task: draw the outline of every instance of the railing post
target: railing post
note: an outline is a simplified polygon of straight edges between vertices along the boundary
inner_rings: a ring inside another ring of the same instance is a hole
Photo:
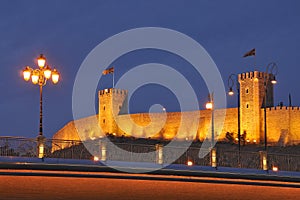
[[[159,164],[163,164],[163,145],[159,144],[157,144],[155,145],[156,149],[156,163]]]
[[[102,141],[100,141],[100,147],[101,157],[101,161],[105,162],[107,159],[107,158],[106,152],[107,154],[106,150],[107,151],[106,147],[106,143]]]
[[[4,148],[5,147],[4,151],[5,149],[5,156],[8,156],[8,150],[9,146],[8,139],[6,139],[5,144]]]
[[[133,144],[130,144],[130,161],[133,162]]]
[[[212,167],[216,168],[217,166],[217,153],[216,148],[211,148],[211,167]]]
[[[71,157],[73,160],[74,156],[74,141],[71,141]]]
[[[267,152],[265,151],[261,151],[259,152],[260,154],[260,158],[261,168],[264,170],[268,170],[267,156]]]
[[[43,135],[39,135],[37,138],[37,150],[38,158],[44,158],[45,150],[45,139],[46,139]]]

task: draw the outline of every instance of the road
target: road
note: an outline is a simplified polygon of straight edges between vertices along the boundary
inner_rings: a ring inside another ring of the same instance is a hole
[[[74,200],[79,199],[273,199],[298,199],[300,195],[300,188],[299,182],[291,183],[276,181],[243,180],[222,178],[204,177],[197,177],[153,175],[148,175],[102,172],[78,172],[56,171],[30,170],[0,170],[0,199],[70,199]]]

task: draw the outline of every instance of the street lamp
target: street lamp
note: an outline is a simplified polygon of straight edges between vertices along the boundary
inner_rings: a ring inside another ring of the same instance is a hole
[[[59,72],[55,69],[51,69],[49,65],[46,65],[46,59],[43,54],[39,54],[41,55],[37,58],[38,68],[34,69],[28,66],[27,65],[23,71],[23,77],[25,81],[29,81],[31,79],[32,83],[36,85],[39,85],[40,97],[40,111],[39,130],[39,134],[37,138],[37,142],[38,142],[37,146],[38,152],[38,157],[43,159],[44,155],[44,142],[45,138],[43,135],[43,124],[42,101],[43,100],[42,95],[42,89],[44,85],[46,85],[47,81],[51,78],[53,83],[56,84],[58,83],[60,76]]]
[[[210,93],[208,97],[209,101],[206,104],[206,109],[213,111],[211,113],[211,146],[213,146],[214,140],[214,106],[213,97],[213,93],[211,93],[211,95]]]
[[[265,91],[264,98],[264,150],[267,151],[267,120],[266,114],[267,100],[268,84],[270,81],[273,85],[277,83],[275,76],[277,75],[278,69],[276,63],[272,62],[267,65],[266,72],[264,75],[264,87]]]
[[[217,157],[216,148],[212,147],[214,146],[214,115],[214,100],[213,93],[214,92],[210,93],[208,97],[209,101],[206,104],[206,109],[211,110],[211,159],[210,157],[211,162],[211,166],[215,168],[217,167]]]
[[[235,74],[231,74],[228,79],[228,84],[229,90],[228,94],[231,96],[234,95],[233,86],[236,85],[237,94],[238,110],[238,164],[240,167],[240,160],[241,142],[240,124],[240,85],[238,80],[238,76]]]

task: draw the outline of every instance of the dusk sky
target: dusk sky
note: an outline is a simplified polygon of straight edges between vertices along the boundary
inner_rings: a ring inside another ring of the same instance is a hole
[[[228,76],[232,73],[238,73],[256,70],[265,71],[267,65],[271,62],[276,62],[278,69],[277,79],[278,83],[275,87],[275,105],[282,101],[287,105],[289,92],[294,106],[300,106],[299,80],[300,70],[299,66],[300,34],[300,1],[261,1],[257,0],[245,1],[199,1],[159,0],[145,1],[137,0],[117,1],[113,0],[107,1],[58,0],[44,1],[0,0],[0,33],[1,37],[0,50],[1,55],[0,60],[1,73],[0,86],[1,91],[0,108],[0,136],[13,136],[36,137],[38,133],[39,107],[39,93],[38,86],[24,81],[21,73],[23,68],[27,65],[35,67],[35,58],[41,53],[45,54],[49,64],[60,71],[62,79],[56,86],[49,82],[44,88],[44,133],[46,137],[50,137],[72,119],[72,90],[76,74],[84,59],[94,47],[109,37],[126,30],[141,27],[160,27],[172,29],[188,35],[202,45],[210,55],[216,64],[222,76],[226,89]],[[187,62],[172,54],[156,50],[141,50],[122,56],[108,67],[115,66],[115,81],[124,73],[136,65],[153,62],[165,64],[175,68],[188,78],[197,93],[200,108],[204,110],[204,105],[207,100],[208,91],[202,79],[193,75],[193,71]],[[130,102],[130,112],[147,112],[152,104],[161,103],[170,111],[178,111],[178,105],[171,92],[167,88],[163,88],[156,85],[149,85],[137,90]],[[99,83],[98,88],[103,89],[111,86],[111,76],[106,76]],[[244,53],[256,47],[256,67],[253,57],[243,58]],[[228,107],[236,107],[236,98],[228,97]]]

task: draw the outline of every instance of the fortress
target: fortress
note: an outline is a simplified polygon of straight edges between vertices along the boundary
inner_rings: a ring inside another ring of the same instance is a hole
[[[185,112],[176,112],[146,113],[128,114],[128,94],[127,90],[111,88],[98,91],[99,101],[99,114],[85,118],[70,122],[67,124],[53,136],[53,139],[74,140],[91,140],[101,137],[106,134],[112,134],[118,136],[130,136],[140,138],[172,139],[183,140],[198,140],[202,141],[211,137],[211,130],[212,110],[205,110]],[[281,145],[290,145],[300,143],[300,111],[299,107],[285,106],[274,106],[273,84],[270,81],[275,78],[272,74],[256,71],[243,73],[238,75],[238,79],[240,92],[240,132],[244,135],[246,143],[264,143],[264,107],[266,104],[266,115],[267,137],[268,144]],[[218,136],[218,140],[225,140],[227,133],[233,133],[233,138],[237,139],[238,127],[238,108],[214,109],[214,125],[215,135]],[[187,115],[189,120],[181,122],[182,114]],[[223,127],[220,119],[222,115],[226,115]],[[193,122],[197,119],[197,124]]]

